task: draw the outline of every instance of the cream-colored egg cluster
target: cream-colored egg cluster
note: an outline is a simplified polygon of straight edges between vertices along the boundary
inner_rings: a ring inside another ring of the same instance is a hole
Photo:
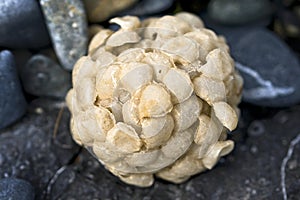
[[[107,169],[127,183],[144,187],[152,185],[155,175],[163,179],[177,183],[183,182],[193,175],[213,167],[221,157],[227,154],[233,149],[234,143],[226,139],[227,131],[235,129],[238,121],[238,110],[237,105],[240,101],[242,86],[242,79],[236,72],[234,68],[234,62],[230,56],[228,47],[223,39],[210,30],[204,28],[201,19],[189,13],[180,13],[174,16],[167,16],[140,21],[137,17],[129,16],[111,19],[111,23],[120,24],[120,29],[115,32],[105,29],[101,30],[91,41],[88,55],[79,59],[73,69],[73,87],[67,95],[67,102],[72,114],[71,123],[71,129],[74,140],[89,149]]]

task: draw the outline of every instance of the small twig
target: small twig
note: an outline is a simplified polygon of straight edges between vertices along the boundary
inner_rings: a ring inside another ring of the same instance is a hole
[[[53,138],[57,138],[56,137],[58,130],[59,126],[62,116],[64,109],[64,107],[61,107],[58,114],[56,119],[54,128],[53,133]]]
[[[286,176],[285,172],[286,166],[293,153],[295,145],[300,142],[300,134],[298,134],[298,136],[291,141],[289,146],[287,154],[284,158],[281,165],[281,186],[283,197],[284,200],[287,200],[287,194],[285,180],[285,176]]]

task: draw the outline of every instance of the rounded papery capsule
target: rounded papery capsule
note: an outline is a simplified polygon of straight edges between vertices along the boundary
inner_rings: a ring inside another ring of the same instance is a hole
[[[131,153],[136,152],[140,150],[142,146],[142,142],[135,130],[131,127],[124,123],[120,122],[118,122],[107,134],[106,141],[107,143],[112,145],[119,151],[126,153]]]
[[[227,131],[236,128],[238,112],[237,105],[241,98],[242,80],[234,68],[234,64],[224,39],[204,27],[202,21],[194,15],[187,13],[180,13],[175,16],[147,19],[140,22],[138,18],[129,16],[111,19],[111,23],[118,23],[121,27],[118,31],[102,30],[94,36],[90,45],[88,55],[80,58],[73,68],[73,87],[65,98],[72,114],[70,125],[73,138],[79,144],[84,146],[110,171],[124,182],[144,187],[149,186],[153,183],[153,175],[177,183],[185,181],[192,175],[213,167],[220,157],[230,152],[233,147],[233,142],[226,140]]]
[[[177,36],[179,37],[175,37],[168,40],[161,46],[161,49],[169,54],[171,55],[169,56],[176,58],[177,60],[181,60],[191,63],[199,58],[199,44],[196,42],[192,40],[187,37],[183,36]]]
[[[157,84],[152,84],[147,86],[141,91],[140,101],[138,106],[139,118],[140,119],[151,117],[160,117],[164,116],[170,112],[172,110],[173,106],[171,102],[171,97],[167,91],[161,85]]]
[[[152,185],[154,181],[153,175],[149,174],[129,174],[131,175],[121,176],[120,175],[120,179],[130,184],[137,184],[141,187],[148,187]]]
[[[222,125],[212,113],[212,117],[208,117],[207,115],[203,114],[199,116],[199,126],[196,133],[194,138],[194,142],[199,146],[198,148],[197,157],[199,158],[203,158],[205,154],[208,150],[210,146],[214,144],[218,141],[220,136],[222,132],[223,127]]]
[[[216,80],[204,76],[201,76],[197,77],[193,80],[195,92],[200,98],[204,100],[210,105],[211,105],[215,102],[224,101],[226,98],[226,92],[224,83],[222,81]]]
[[[88,52],[92,52],[95,49],[103,44],[106,40],[113,32],[110,30],[104,29],[106,30],[100,30],[92,39],[90,43],[88,48]]]
[[[126,90],[130,93],[133,94],[138,90],[148,84],[153,80],[153,71],[151,67],[149,65],[145,64],[136,64],[133,69],[128,69],[128,71],[125,75],[120,78],[118,87],[122,88]]]
[[[120,25],[121,29],[126,30],[134,30],[140,27],[141,23],[138,17],[130,16],[125,16],[123,17],[119,17],[113,18],[108,22],[113,23],[115,23],[119,25]]]
[[[225,102],[217,102],[213,104],[213,109],[216,115],[216,116],[220,121],[223,125],[231,131],[235,129],[237,125],[238,121],[238,118],[236,113],[232,107]]]
[[[202,160],[203,165],[208,169],[212,169],[213,167],[217,162],[220,158],[222,156],[224,156],[231,152],[234,147],[234,145],[233,141],[229,140],[225,141],[220,141],[216,143],[212,146],[210,148],[208,151],[208,152]]]
[[[141,138],[144,140],[146,148],[149,149],[163,145],[170,137],[172,133],[174,128],[174,124],[173,119],[170,115],[165,115],[167,116],[156,118],[149,118],[143,119],[141,123],[142,127]]]
[[[175,129],[179,131],[185,130],[186,129],[196,122],[196,120],[197,120],[202,108],[202,102],[194,95],[193,94],[190,98],[183,102],[179,104],[175,105],[172,111],[172,116],[174,117],[175,125]]]
[[[183,71],[178,69],[173,69],[172,67],[166,74],[163,79],[163,84],[168,88],[166,89],[170,90],[173,95],[173,102],[177,102],[180,103],[184,101],[190,97],[192,95],[193,91],[193,85],[188,75]]]
[[[117,47],[121,46],[125,44],[135,43],[139,42],[141,38],[140,37],[136,32],[132,31],[118,31],[114,33],[107,39],[106,45],[109,47]]]
[[[190,25],[191,26],[197,29],[204,28],[204,24],[203,24],[202,20],[195,15],[187,12],[181,12],[177,14],[174,16],[184,21]]]

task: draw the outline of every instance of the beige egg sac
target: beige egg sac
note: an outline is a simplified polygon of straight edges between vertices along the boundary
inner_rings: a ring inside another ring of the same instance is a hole
[[[196,16],[189,13],[179,13],[174,16],[164,16],[160,18],[151,18],[141,21],[136,17],[128,16],[111,19],[110,22],[118,24],[121,28],[115,32],[105,29],[100,30],[91,41],[88,55],[80,58],[74,67],[73,74],[73,87],[69,92],[66,99],[72,115],[70,125],[73,138],[80,145],[84,146],[112,173],[127,183],[142,187],[152,186],[155,176],[176,183],[181,183],[193,175],[213,168],[221,157],[231,152],[234,146],[234,142],[226,139],[227,132],[236,129],[239,110],[236,105],[240,102],[243,80],[235,69],[234,62],[229,53],[229,49],[223,38],[218,36],[212,31],[204,28],[202,21]]]

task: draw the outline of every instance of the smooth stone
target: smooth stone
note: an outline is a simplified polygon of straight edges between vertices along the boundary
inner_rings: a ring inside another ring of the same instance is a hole
[[[191,12],[197,14],[203,10],[205,10],[206,9],[208,4],[210,0],[178,0],[179,4],[182,9],[183,10],[189,12]]]
[[[121,11],[121,15],[131,15],[144,16],[161,13],[162,12],[168,9],[173,5],[174,1],[175,0],[142,0],[131,8],[122,12]]]
[[[4,128],[14,122],[18,119],[25,113],[27,105],[25,98],[23,94],[17,72],[13,55],[10,51],[5,50],[0,52],[0,129]]]
[[[46,56],[40,54],[36,54],[30,58],[26,65],[22,69],[21,67],[20,73],[23,85],[26,92],[33,95],[38,96],[46,96],[51,97],[64,98],[67,92],[71,87],[71,74],[68,72],[62,69],[60,65],[50,58]]]
[[[3,200],[34,200],[35,196],[35,194],[34,189],[30,183],[24,180],[15,178],[3,178],[5,179],[0,179],[0,199]]]
[[[112,16],[131,6],[137,2],[137,0],[83,0],[83,2],[85,6],[89,22],[93,22],[93,23],[105,21],[106,20]]]
[[[50,0],[40,0],[40,4],[42,8],[50,34],[54,48],[59,60],[65,70],[72,70],[74,65],[79,58],[85,54],[87,50],[88,36],[88,32],[86,16],[84,6],[82,1],[74,0]]]
[[[243,100],[250,103],[261,106],[278,107],[290,106],[300,102],[300,65],[298,59],[288,46],[273,33],[265,29],[249,29],[251,30],[235,32],[234,35],[235,41],[231,38],[229,41],[232,55],[236,62],[236,67],[239,71],[244,79]]]
[[[34,48],[34,49],[46,46],[50,44],[50,40],[46,26],[44,22],[43,16],[38,4],[36,0],[0,0],[0,46],[8,48]]]
[[[263,20],[270,21],[272,10],[272,3],[268,0],[211,0],[208,6],[208,13],[211,18],[217,22],[222,24],[231,25],[239,25],[248,23],[256,21],[261,21]]]

